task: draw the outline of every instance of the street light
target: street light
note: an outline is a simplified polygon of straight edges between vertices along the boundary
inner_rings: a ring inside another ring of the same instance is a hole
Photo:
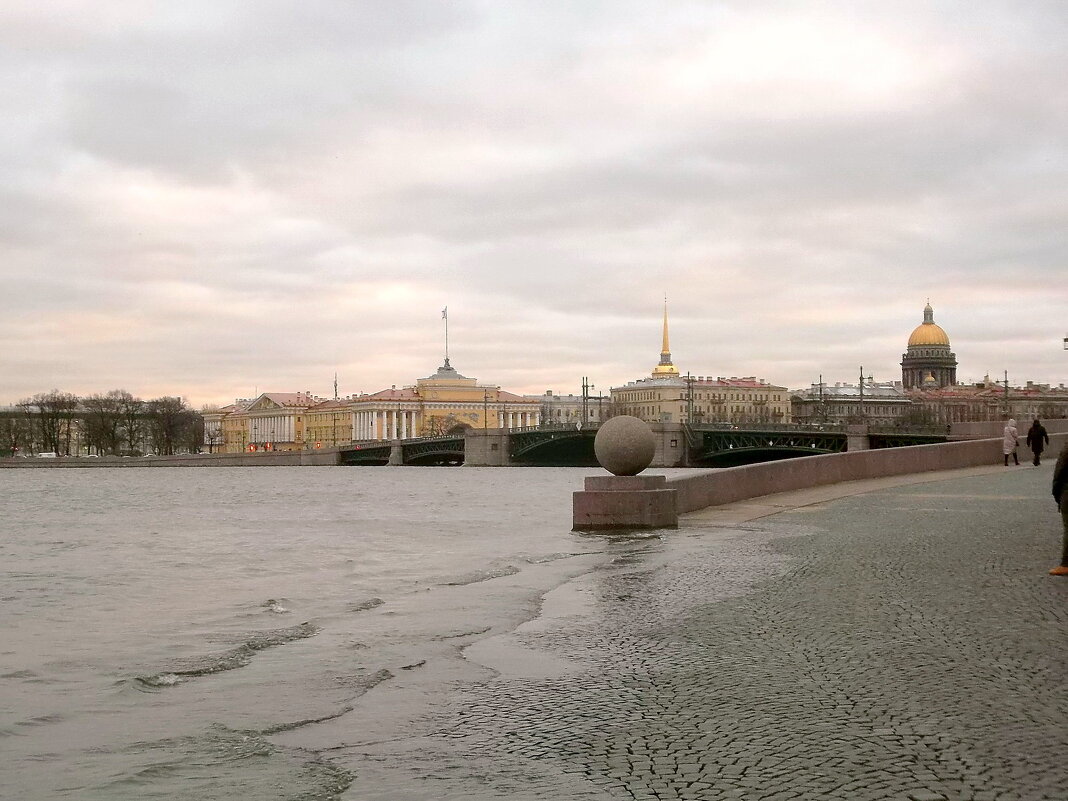
[[[865,378],[863,368],[861,365],[860,370],[859,392],[860,408],[859,416],[863,419],[865,415],[863,404],[864,400],[863,393],[863,389]],[[872,381],[872,376],[868,375],[867,380]]]
[[[687,386],[687,424],[693,424],[693,376],[688,372],[685,377],[685,379]]]

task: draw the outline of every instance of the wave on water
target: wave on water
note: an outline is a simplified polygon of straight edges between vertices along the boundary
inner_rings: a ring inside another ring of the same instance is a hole
[[[383,605],[384,601],[380,598],[375,597],[362,601],[353,603],[348,606],[348,611],[353,612],[357,612],[366,611],[377,607]]]
[[[92,797],[120,798],[186,799],[190,798],[265,799],[291,798],[332,800],[339,799],[352,782],[353,774],[315,754],[274,744],[265,739],[266,733],[234,730],[216,724],[201,734],[133,744],[123,751],[124,758],[133,760],[141,766],[108,783],[91,788],[100,794]]]
[[[339,718],[356,708],[352,705],[346,705],[337,711],[320,717],[305,719],[288,723],[276,724],[254,733],[265,736],[293,730],[301,727],[325,722]],[[381,683],[393,678],[394,674],[390,670],[383,668],[371,674],[357,679],[349,684],[358,691],[356,697],[362,695]],[[407,666],[402,668],[406,670],[415,666]]]
[[[0,674],[0,679],[31,679],[38,678],[39,674],[34,671],[27,669],[18,670],[3,674]]]
[[[0,737],[15,736],[25,734],[25,730],[44,725],[61,722],[67,719],[65,715],[58,713],[52,713],[29,718],[25,720],[16,721],[8,727],[0,728]]]
[[[321,629],[308,621],[292,627],[252,633],[241,644],[222,653],[208,655],[193,659],[177,668],[158,672],[151,675],[134,677],[139,686],[156,689],[173,686],[187,679],[209,675],[243,667],[249,664],[257,652],[297,640],[315,636]]]
[[[284,601],[280,601],[275,599],[269,599],[261,605],[266,611],[276,614],[285,614],[291,611],[289,608],[283,605]]]
[[[520,568],[513,565],[507,565],[502,567],[489,569],[466,574],[449,581],[442,582],[442,586],[464,586],[507,576],[516,574],[520,572]]]

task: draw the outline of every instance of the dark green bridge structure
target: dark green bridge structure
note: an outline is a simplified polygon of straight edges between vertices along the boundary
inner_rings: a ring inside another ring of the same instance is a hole
[[[930,430],[898,431],[858,428],[774,425],[684,424],[655,424],[651,426],[657,441],[657,451],[653,467],[724,467],[858,449],[874,449],[946,442],[949,435]],[[339,460],[342,465],[389,465],[560,466],[597,466],[593,445],[598,427],[594,425],[579,428],[573,425],[533,428],[476,430],[449,436],[358,443],[340,448]]]

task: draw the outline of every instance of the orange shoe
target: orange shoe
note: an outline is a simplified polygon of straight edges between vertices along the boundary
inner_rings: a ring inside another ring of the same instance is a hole
[[[1068,565],[1060,565],[1050,570],[1049,573],[1050,575],[1063,576],[1068,576]]]

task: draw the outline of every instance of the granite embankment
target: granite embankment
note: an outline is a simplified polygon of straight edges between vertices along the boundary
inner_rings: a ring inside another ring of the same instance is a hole
[[[1003,460],[1002,438],[995,438],[896,448],[866,450],[761,463],[668,479],[666,487],[677,491],[677,512],[682,513],[771,494],[836,483],[934,471],[942,471],[998,463]],[[1047,458],[1054,458],[1068,439],[1067,433],[1050,434]],[[1021,443],[1018,457],[1025,462],[1031,459],[1031,451]]]

